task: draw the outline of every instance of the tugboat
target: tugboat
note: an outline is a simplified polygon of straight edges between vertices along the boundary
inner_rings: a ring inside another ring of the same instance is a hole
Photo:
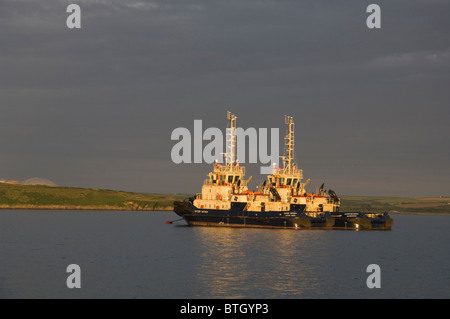
[[[241,166],[236,159],[236,116],[228,111],[227,116],[228,121],[227,138],[228,146],[224,166],[214,162],[213,169],[209,174],[202,187],[202,192],[182,201],[174,201],[174,212],[180,216],[191,226],[246,227],[304,229],[352,229],[356,230],[371,229],[391,229],[393,222],[387,213],[367,213],[339,212],[340,200],[333,190],[329,190],[327,195],[323,188],[323,183],[316,194],[307,193],[305,188],[310,179],[303,183],[303,171],[298,168],[294,160],[294,122],[292,116],[285,116],[285,123],[288,127],[285,139],[285,154],[282,158],[282,168],[274,166],[273,171],[262,184],[259,191],[249,191],[247,185],[251,178],[245,180],[245,167]]]

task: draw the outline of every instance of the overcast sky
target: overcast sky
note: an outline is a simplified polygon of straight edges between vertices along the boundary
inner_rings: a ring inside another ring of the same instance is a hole
[[[152,1],[138,0],[78,0],[66,1],[0,0],[0,178],[23,180],[33,177],[47,178],[60,185],[148,192],[200,192],[202,182],[212,166],[207,164],[173,164],[169,153],[176,142],[171,140],[171,132],[178,127],[193,128],[194,119],[203,119],[203,128],[214,127],[225,129],[227,110],[236,113],[238,126],[261,128],[279,127],[281,138],[285,133],[284,114],[294,116],[296,133],[296,159],[313,189],[323,183],[340,195],[432,196],[450,195],[450,4],[449,0],[397,1],[371,1],[197,0]],[[81,29],[68,29],[66,8],[72,2],[81,6]],[[372,2],[381,6],[381,29],[368,29],[366,8]],[[253,186],[264,179],[259,174],[260,164],[247,165],[248,175],[253,175]]]

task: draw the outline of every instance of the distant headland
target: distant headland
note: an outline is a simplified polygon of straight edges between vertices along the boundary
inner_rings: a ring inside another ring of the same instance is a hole
[[[36,185],[55,186],[59,186],[55,183],[45,178],[33,177],[21,182],[22,181],[14,180],[10,180],[0,179],[0,184],[21,185]]]
[[[152,194],[128,192],[111,190],[53,186],[36,184],[37,185],[28,185],[21,183],[0,183],[0,209],[37,209],[60,210],[119,210],[134,211],[173,210],[173,200],[179,200],[187,196],[183,194]]]

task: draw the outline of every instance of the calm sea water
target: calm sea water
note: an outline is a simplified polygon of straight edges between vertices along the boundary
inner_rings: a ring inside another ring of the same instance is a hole
[[[265,298],[450,298],[450,215],[393,215],[395,222],[393,231],[287,230],[240,229],[189,227],[182,222],[166,226],[165,221],[179,218],[172,212],[58,211],[15,211],[1,210],[0,215],[0,298]],[[78,264],[81,269],[81,289],[68,289],[66,285],[67,274],[66,269],[69,264]],[[369,264],[378,264],[381,269],[381,289],[369,289],[365,283],[369,274],[365,271]]]

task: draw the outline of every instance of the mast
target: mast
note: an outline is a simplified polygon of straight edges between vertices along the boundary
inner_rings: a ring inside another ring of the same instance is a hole
[[[225,163],[230,165],[234,165],[236,162],[236,121],[237,117],[235,115],[228,111],[227,114],[227,121],[228,119],[229,123],[227,126],[226,140],[227,144],[225,156]]]
[[[225,165],[222,166],[216,162],[213,167],[213,171],[209,173],[209,179],[205,181],[205,187],[209,187],[209,185],[216,186],[232,186],[232,192],[240,192],[248,189],[246,186],[250,179],[244,181],[245,171],[245,167],[238,165],[236,147],[237,149],[236,122],[237,117],[230,112],[227,112],[227,118],[228,122],[226,132],[226,152],[222,154],[224,155]],[[209,188],[207,192],[208,197],[212,194]],[[229,195],[221,194],[221,195],[226,197]]]
[[[295,165],[294,158],[294,124],[293,117],[285,115],[285,122],[288,126],[288,131],[285,137],[285,155],[283,158],[283,169],[285,173],[289,174],[293,173],[293,166]]]

